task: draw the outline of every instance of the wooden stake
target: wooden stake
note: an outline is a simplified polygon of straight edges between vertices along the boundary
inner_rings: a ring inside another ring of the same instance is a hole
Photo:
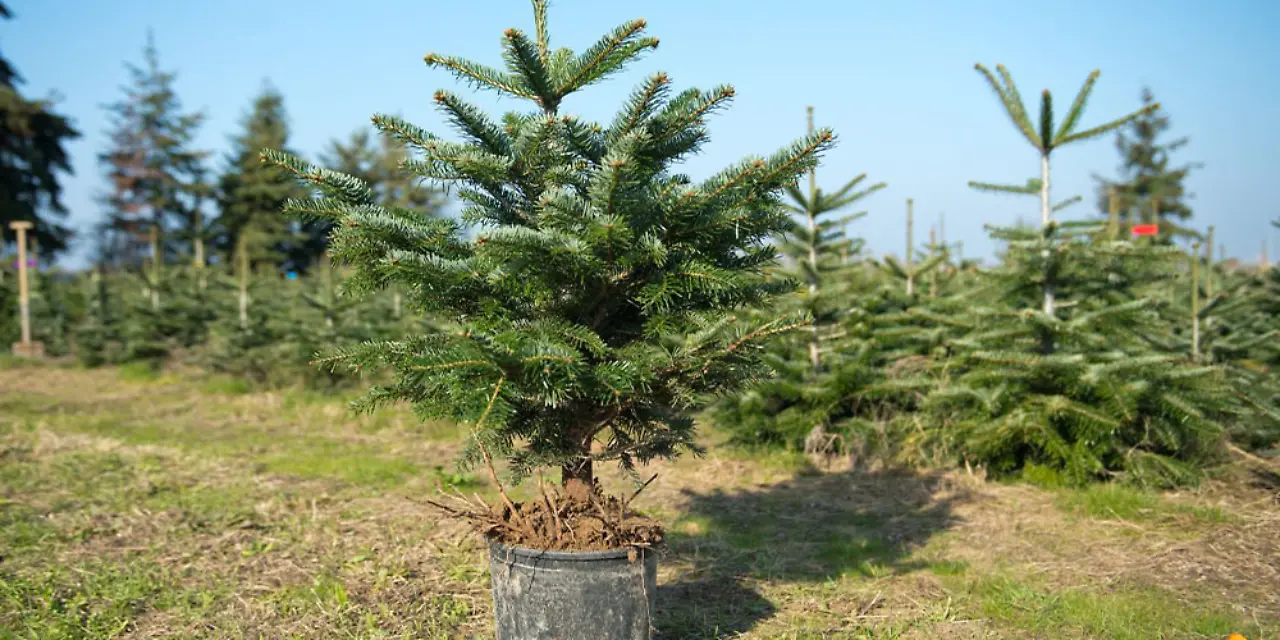
[[[31,335],[30,312],[30,299],[27,260],[27,232],[35,226],[30,221],[12,221],[9,227],[16,232],[18,268],[20,316],[21,326],[21,341],[12,347],[14,355],[21,357],[38,358],[43,357],[43,344],[32,341]]]

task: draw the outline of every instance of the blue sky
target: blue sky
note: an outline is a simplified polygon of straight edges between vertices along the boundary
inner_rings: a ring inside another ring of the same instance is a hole
[[[568,100],[562,109],[604,121],[643,76],[664,69],[679,88],[727,83],[738,89],[735,104],[711,122],[712,141],[684,170],[699,179],[746,155],[765,155],[804,133],[806,105],[815,105],[817,124],[834,128],[841,141],[819,169],[819,183],[833,189],[860,172],[890,185],[861,203],[870,213],[851,229],[866,238],[873,253],[902,252],[905,198],[916,200],[917,239],[927,238],[927,226],[944,213],[948,241],[963,241],[965,256],[989,256],[991,248],[981,225],[1039,217],[1035,201],[976,193],[966,187],[968,179],[1019,183],[1039,172],[1036,154],[1014,130],[972,64],[1004,63],[1029,99],[1046,87],[1067,104],[1092,68],[1103,70],[1082,124],[1091,126],[1138,108],[1141,86],[1150,85],[1173,119],[1173,134],[1192,138],[1176,159],[1206,163],[1189,181],[1198,226],[1215,225],[1229,255],[1254,261],[1265,238],[1273,260],[1280,252],[1280,233],[1268,224],[1280,211],[1270,189],[1279,172],[1280,133],[1272,117],[1280,100],[1280,43],[1272,32],[1280,20],[1280,3],[1245,0],[1226,2],[1099,0],[854,2],[831,0],[650,0],[643,2],[553,0],[549,19],[553,45],[582,49],[610,28],[630,18],[644,17],[662,45],[627,72]],[[365,126],[374,112],[399,113],[434,132],[448,133],[430,103],[435,88],[453,88],[494,112],[526,106],[474,92],[421,62],[427,52],[457,55],[493,65],[500,64],[499,36],[505,27],[533,28],[527,0],[386,0],[358,3],[329,0],[127,0],[7,0],[16,18],[0,26],[0,49],[25,77],[27,96],[59,92],[61,108],[86,135],[71,145],[76,175],[65,180],[65,199],[76,227],[84,229],[101,214],[93,198],[106,187],[95,158],[106,142],[103,104],[116,100],[127,77],[124,61],[140,62],[147,29],[153,28],[163,67],[178,71],[177,88],[186,108],[204,111],[209,118],[197,142],[221,156],[252,99],[267,79],[284,94],[292,125],[291,147],[313,156],[331,139]],[[1054,199],[1082,193],[1087,201],[1069,210],[1069,218],[1092,214],[1093,174],[1114,175],[1118,156],[1109,137],[1055,152]],[[85,242],[66,261],[69,267],[84,264]]]

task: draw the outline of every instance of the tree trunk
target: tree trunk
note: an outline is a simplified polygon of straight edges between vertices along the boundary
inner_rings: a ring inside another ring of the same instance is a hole
[[[1196,242],[1192,246],[1190,266],[1192,291],[1191,292],[1192,338],[1192,354],[1193,360],[1200,361],[1200,353],[1199,292],[1199,279],[1200,243]]]
[[[150,229],[151,239],[152,258],[151,281],[149,289],[151,305],[153,310],[158,311],[160,307],[159,287],[162,276],[163,262],[163,248],[161,242],[158,224],[153,224]]]
[[[1050,168],[1049,157],[1046,152],[1042,155],[1041,170],[1041,177],[1042,181],[1040,194],[1042,219],[1042,228],[1048,226],[1050,221]],[[1055,301],[1054,290],[1051,283],[1047,280],[1048,270],[1048,262],[1051,257],[1047,249],[1043,256],[1045,260],[1046,280],[1043,285],[1043,310],[1045,314],[1052,316],[1055,312]]]
[[[562,486],[566,486],[573,480],[578,480],[589,486],[594,486],[595,482],[593,471],[593,462],[589,457],[585,457],[575,462],[567,463],[562,466],[562,478],[561,482]]]
[[[193,213],[194,219],[193,223],[194,237],[194,250],[193,265],[197,272],[198,276],[197,285],[200,290],[207,289],[207,280],[204,269],[206,265],[203,234],[204,234],[203,221],[202,214],[198,210]]]
[[[809,197],[807,209],[807,220],[810,237],[808,253],[808,258],[812,269],[809,275],[808,289],[811,301],[817,298],[819,290],[817,255],[816,246],[818,239],[818,227],[816,219],[817,201],[816,171],[812,168],[809,172]],[[819,330],[816,313],[810,327],[810,337],[808,348],[811,367],[816,372],[820,369]],[[807,107],[808,132],[811,136],[814,130],[813,117],[814,107]]]
[[[907,275],[906,282],[906,295],[909,297],[914,294],[914,275],[912,269],[913,221],[913,200],[909,198],[907,202],[906,229],[906,251],[904,259],[905,270]]]
[[[929,297],[932,299],[936,297],[937,289],[936,269],[929,274]],[[931,262],[936,256],[936,243],[935,229],[930,227],[929,258]]]
[[[1214,226],[1210,225],[1207,229],[1206,247],[1206,264],[1205,283],[1206,297],[1212,298],[1215,290],[1214,283],[1215,270],[1214,269]]]
[[[249,302],[248,295],[249,268],[247,246],[247,239],[243,231],[237,240],[236,257],[238,276],[239,300],[239,323],[242,330],[248,328],[248,306]]]

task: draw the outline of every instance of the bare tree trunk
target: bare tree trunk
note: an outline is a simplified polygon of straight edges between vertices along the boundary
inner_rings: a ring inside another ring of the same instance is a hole
[[[816,203],[817,190],[816,183],[816,171],[812,168],[809,172],[809,199],[807,209],[807,220],[810,237],[808,257],[811,268],[808,287],[810,300],[815,300],[819,292],[818,269],[816,247],[817,236]],[[811,321],[808,349],[810,361],[812,368],[816,372],[820,369],[819,330],[817,317]],[[813,119],[813,106],[807,107],[808,133],[812,134],[814,130]]]
[[[1050,221],[1050,166],[1048,154],[1042,154],[1041,171],[1041,190],[1040,194],[1042,219],[1042,228],[1048,226]],[[1043,285],[1043,310],[1045,314],[1052,316],[1055,312],[1055,301],[1054,290],[1051,283],[1046,279]],[[1048,273],[1048,262],[1051,257],[1047,249],[1043,256],[1046,262],[1046,277]]]
[[[194,254],[193,265],[198,274],[197,286],[200,290],[204,290],[207,286],[207,281],[205,271],[206,262],[205,258],[203,232],[204,234],[202,213],[197,209],[193,215],[194,246],[193,248]]]
[[[1216,273],[1214,266],[1214,226],[1210,225],[1207,229],[1206,247],[1206,267],[1205,282],[1206,296],[1212,298],[1214,294],[1214,281]]]
[[[594,485],[595,481],[593,471],[593,462],[585,453],[583,459],[563,465],[561,471],[561,482],[562,486],[567,486],[572,480],[579,480],[589,487]]]
[[[906,229],[906,239],[905,270],[907,275],[906,284],[906,293],[908,297],[914,295],[914,274],[912,268],[913,238],[913,200],[908,197],[907,202]]]
[[[936,269],[929,274],[929,297],[932,299],[936,297],[937,287]],[[930,227],[929,256],[931,262],[936,256],[936,242],[935,229]]]
[[[1117,192],[1115,187],[1110,187],[1108,197],[1108,230],[1109,238],[1113,241],[1117,239],[1119,230],[1119,201]]]
[[[1199,277],[1200,243],[1196,242],[1192,247],[1190,267],[1191,275],[1191,285],[1192,289],[1191,296],[1192,336],[1192,356],[1197,362],[1200,358],[1200,337],[1199,308]]]
[[[325,306],[325,322],[326,328],[331,329],[334,327],[333,308],[334,303],[332,273],[332,266],[327,251],[321,256],[321,272]]]
[[[153,311],[159,311],[160,307],[159,286],[162,275],[163,261],[163,249],[161,245],[159,227],[156,223],[151,226],[151,238],[152,258],[151,281],[149,287],[150,300]]]
[[[247,247],[247,239],[243,230],[237,240],[236,252],[239,292],[239,323],[242,330],[248,328],[248,311],[249,299],[248,295],[249,265]]]

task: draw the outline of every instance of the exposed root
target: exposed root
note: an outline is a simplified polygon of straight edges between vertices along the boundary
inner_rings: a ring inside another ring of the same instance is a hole
[[[570,480],[561,490],[548,485],[538,478],[539,496],[525,503],[513,503],[499,478],[490,454],[478,436],[478,429],[483,420],[483,415],[473,434],[486,468],[503,501],[501,508],[492,507],[477,494],[472,500],[455,491],[451,493],[441,490],[441,496],[449,502],[426,501],[449,515],[466,521],[487,538],[509,545],[548,550],[582,551],[648,547],[663,541],[663,527],[650,518],[627,513],[628,504],[656,478],[656,474],[625,500],[603,494],[598,485],[589,485],[577,479]],[[500,380],[493,397],[501,386]]]
[[[573,480],[562,489],[540,482],[539,497],[528,501],[498,508],[491,507],[477,497],[473,501],[459,494],[441,493],[449,502],[427,501],[451,516],[465,520],[486,537],[508,545],[548,550],[583,551],[646,547],[660,543],[663,538],[663,527],[651,518],[627,513],[627,506],[634,497],[624,500],[604,495],[597,485],[590,487],[578,480]]]

